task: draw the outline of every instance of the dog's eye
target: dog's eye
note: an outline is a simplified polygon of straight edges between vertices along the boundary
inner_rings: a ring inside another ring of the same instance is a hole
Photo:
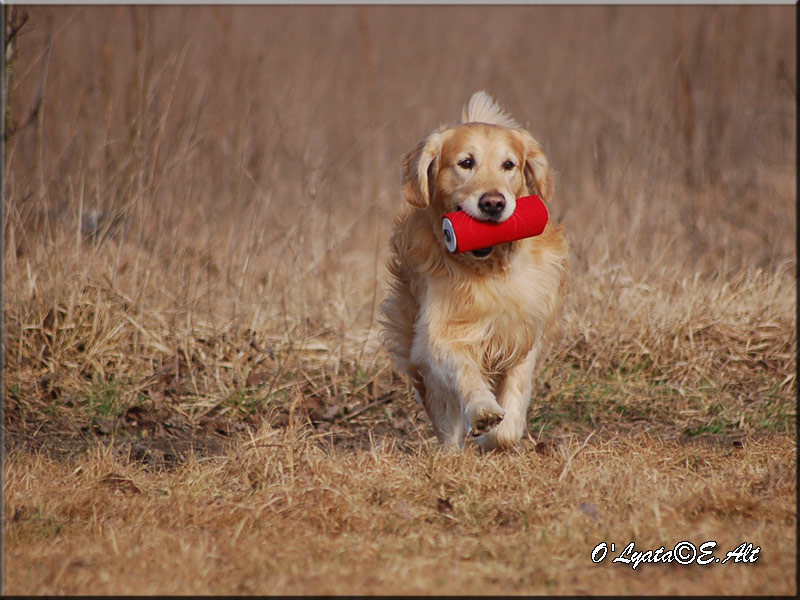
[[[510,160],[506,160],[502,165],[502,168],[507,171],[511,170],[516,166],[514,162]]]
[[[474,161],[472,158],[468,157],[458,162],[458,166],[466,170],[471,170],[474,166]]]

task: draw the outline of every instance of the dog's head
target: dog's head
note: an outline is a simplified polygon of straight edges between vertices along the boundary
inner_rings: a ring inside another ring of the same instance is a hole
[[[461,124],[432,133],[404,158],[403,183],[406,200],[415,208],[429,210],[435,223],[446,213],[461,210],[477,220],[502,222],[510,217],[516,206],[516,198],[536,193],[547,202],[552,195],[553,183],[547,160],[540,146],[530,133],[520,127],[485,92],[477,92],[470,100],[463,112]]]

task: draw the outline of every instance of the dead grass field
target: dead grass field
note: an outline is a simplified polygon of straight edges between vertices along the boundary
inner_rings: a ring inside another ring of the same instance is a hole
[[[796,38],[795,7],[27,7],[30,18],[14,40],[4,160],[4,594],[796,594]],[[461,104],[478,88],[490,91],[540,139],[557,174],[552,213],[568,230],[571,246],[571,289],[561,332],[536,380],[527,442],[505,455],[441,455],[407,385],[393,370],[379,344],[376,311],[385,289],[386,242],[393,218],[400,211],[399,158],[432,128],[459,115]],[[761,548],[757,563],[704,565],[591,563],[591,551],[600,541],[653,549],[716,540],[718,558],[745,541]]]
[[[795,443],[784,435],[749,441],[744,448],[717,448],[656,440],[646,436],[632,440],[619,437],[587,444],[573,436],[537,452],[529,447],[503,456],[446,456],[430,445],[405,453],[388,443],[358,452],[322,446],[273,430],[262,430],[233,454],[207,460],[190,460],[177,469],[156,474],[114,457],[98,447],[76,465],[29,454],[13,454],[6,460],[7,531],[5,540],[8,591],[69,594],[566,594],[627,593],[641,595],[662,594],[792,594],[795,587]],[[697,546],[712,539],[719,559],[745,541],[761,547],[758,562],[682,566],[675,563],[631,565],[611,562],[631,540],[641,550],[669,548],[686,539]],[[616,544],[617,551],[597,565],[591,562],[592,549],[602,541]]]

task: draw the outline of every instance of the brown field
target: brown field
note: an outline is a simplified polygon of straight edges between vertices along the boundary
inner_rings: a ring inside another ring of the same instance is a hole
[[[15,7],[28,14],[9,59],[4,177],[3,592],[9,594],[796,594],[796,7],[668,7]],[[508,454],[440,453],[422,413],[380,345],[376,310],[385,293],[387,236],[402,206],[399,158],[430,130],[459,116],[462,103],[478,89],[487,89],[540,140],[557,175],[551,214],[567,228],[571,246],[571,283],[561,331],[536,379],[527,440]],[[640,551],[671,547],[715,541],[718,558],[745,542],[761,548],[754,562],[699,565],[611,563],[629,541]],[[617,549],[596,565],[591,552],[603,540]]]

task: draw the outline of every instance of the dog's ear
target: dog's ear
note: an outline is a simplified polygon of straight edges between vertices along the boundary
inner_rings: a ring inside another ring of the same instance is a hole
[[[422,209],[427,207],[430,203],[433,192],[433,188],[439,165],[439,156],[442,145],[442,136],[436,132],[431,134],[426,138],[413,150],[406,155],[403,160],[403,185],[405,198],[412,206]]]
[[[554,189],[554,185],[552,173],[549,167],[547,159],[539,143],[535,140],[531,134],[526,131],[521,131],[525,142],[525,167],[524,171],[526,183],[529,193],[539,195],[543,201],[548,202],[551,200]]]

